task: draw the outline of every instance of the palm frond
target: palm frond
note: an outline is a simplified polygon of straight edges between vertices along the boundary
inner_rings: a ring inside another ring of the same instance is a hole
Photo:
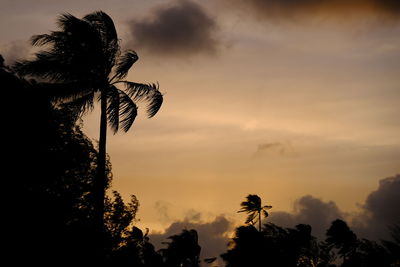
[[[86,95],[91,92],[95,92],[91,85],[84,82],[78,82],[60,83],[40,83],[37,85],[38,89],[45,93],[49,97],[54,101],[69,102]]]
[[[264,215],[264,217],[268,217],[269,215],[269,213],[265,210],[263,209],[262,211]]]
[[[76,109],[77,111],[78,109],[78,116],[81,116],[93,110],[94,108],[94,93],[92,90],[85,95],[80,96],[82,97],[71,99],[71,101],[65,102],[65,106],[71,107]]]
[[[107,110],[106,108],[107,118],[110,126],[114,133],[114,134],[118,131],[119,127],[119,123],[120,101],[120,96],[117,88],[114,87],[107,91]]]
[[[117,34],[114,23],[112,19],[109,15],[104,12],[100,11],[96,11],[96,12],[91,13],[83,17],[83,20],[85,20],[90,22],[96,24],[97,28],[100,29],[101,33],[102,33],[104,38],[109,42],[116,41],[118,40]]]
[[[115,64],[117,56],[118,57],[120,49],[118,38],[114,23],[110,16],[105,13],[101,11],[97,11],[90,14],[86,15],[83,19],[95,25],[95,27],[98,31],[102,38],[101,39],[103,42],[103,52],[107,61],[107,69],[106,74],[108,75],[111,71],[112,68]]]
[[[242,208],[237,212],[244,212],[249,213],[257,211],[257,207],[253,205],[253,203],[246,202],[242,202],[241,204]]]
[[[120,124],[123,131],[126,132],[130,129],[137,115],[137,107],[136,105],[128,95],[124,92],[120,90],[119,89],[121,102],[120,105]]]
[[[104,55],[102,42],[98,32],[90,23],[78,19],[72,16],[65,15],[60,18],[59,23],[65,31],[56,31],[49,34],[45,34],[32,37],[32,44],[39,46],[49,44],[52,46],[46,47],[46,51],[40,51],[35,54],[36,59],[29,61],[22,61],[16,64],[16,68],[19,74],[36,76],[42,79],[60,82],[82,79],[97,81],[103,78],[109,68],[107,59]]]
[[[120,126],[124,132],[128,131],[132,125],[137,115],[137,106],[129,96],[124,92],[120,90],[113,86],[110,89],[107,94],[107,113],[109,124],[114,133],[115,133],[119,130]]]
[[[52,43],[56,43],[61,36],[62,34],[59,32],[53,32],[50,34],[46,34],[36,35],[32,36],[30,40],[32,45],[35,46],[41,46],[46,45]]]
[[[119,57],[119,59],[115,67],[115,78],[119,79],[123,79],[127,75],[129,70],[132,66],[138,59],[138,56],[135,51],[131,50],[129,50],[127,51]]]
[[[257,214],[258,213],[254,212],[250,214],[249,214],[247,218],[246,219],[245,223],[248,224],[254,224],[255,222],[256,217],[257,219]]]
[[[148,117],[150,118],[154,116],[158,112],[162,105],[163,101],[163,96],[159,90],[159,84],[144,84],[126,81],[122,81],[126,86],[127,94],[135,101],[145,101],[148,103],[147,108]]]
[[[135,101],[139,101],[144,100],[147,96],[147,95],[151,93],[152,89],[151,84],[145,84],[133,82],[125,81],[120,81],[123,82],[125,85],[125,87],[128,95]]]
[[[69,32],[72,28],[73,29],[84,26],[84,24],[86,24],[87,23],[67,12],[59,15],[56,24],[57,22],[57,25],[61,30],[65,32]]]
[[[109,49],[104,46],[104,41],[99,31],[98,26],[84,19],[79,19],[69,14],[62,14],[58,20],[58,24],[62,31],[56,33],[60,35],[57,39],[57,41],[53,47],[52,52],[58,56],[64,64],[76,67],[75,75],[81,73],[81,76],[89,76],[94,78],[94,79],[108,75],[107,70],[110,69],[107,51]]]
[[[259,196],[249,194],[246,198],[247,200],[242,202],[241,205],[242,209],[238,212],[247,212],[247,213],[259,211],[261,210],[261,200]]]
[[[247,201],[251,203],[253,203],[253,205],[260,207],[261,207],[261,199],[258,195],[254,195],[250,194],[247,197]]]
[[[69,83],[78,80],[83,80],[87,81],[93,79],[93,74],[90,72],[84,69],[86,67],[81,65],[75,66],[72,64],[67,63],[65,59],[61,58],[56,54],[50,51],[41,51],[36,54],[36,59],[31,61],[27,60],[19,61],[13,65],[13,70],[20,75],[25,76],[33,76],[45,81],[50,82],[55,82],[60,83],[65,82]]]

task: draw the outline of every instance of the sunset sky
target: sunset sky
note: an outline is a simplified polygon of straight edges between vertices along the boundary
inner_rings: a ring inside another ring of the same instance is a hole
[[[109,134],[107,145],[113,168],[113,187],[126,198],[134,193],[140,201],[140,225],[160,232],[175,221],[209,222],[222,215],[234,223],[244,223],[244,215],[235,213],[248,193],[257,194],[276,211],[292,212],[301,197],[309,195],[326,203],[332,201],[344,215],[360,212],[369,194],[378,188],[379,180],[400,173],[400,3],[392,0],[273,1],[249,0],[188,1],[170,0],[61,1],[47,0],[0,0],[0,50],[9,65],[18,58],[28,57],[31,51],[28,41],[31,36],[55,30],[57,14],[68,12],[78,17],[102,9],[114,19],[123,47],[136,50],[140,58],[128,75],[129,80],[140,82],[158,82],[164,95],[164,103],[159,113],[152,119],[147,119],[143,107],[132,129],[127,133]],[[93,139],[98,139],[99,113],[96,109],[83,120],[85,132]]]

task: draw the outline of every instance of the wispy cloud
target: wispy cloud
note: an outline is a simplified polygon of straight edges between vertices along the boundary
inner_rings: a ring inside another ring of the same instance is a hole
[[[290,142],[272,142],[268,143],[263,143],[258,145],[257,148],[256,152],[254,153],[254,157],[261,157],[269,155],[277,155],[287,157],[293,157],[298,156]]]

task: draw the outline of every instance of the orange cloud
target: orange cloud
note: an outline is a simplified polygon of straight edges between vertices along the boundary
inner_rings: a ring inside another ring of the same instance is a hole
[[[236,7],[240,6],[241,9],[246,8],[253,14],[259,18],[266,19],[294,18],[303,17],[327,16],[340,17],[358,15],[377,15],[388,18],[398,18],[400,15],[400,2],[396,0],[322,0],[239,0],[229,1]]]

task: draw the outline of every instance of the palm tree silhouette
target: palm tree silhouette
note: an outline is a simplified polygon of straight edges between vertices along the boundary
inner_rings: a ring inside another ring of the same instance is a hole
[[[36,35],[31,38],[32,45],[46,48],[35,54],[35,59],[17,62],[14,67],[18,74],[36,77],[43,81],[40,89],[47,90],[52,97],[55,104],[68,103],[76,107],[79,116],[93,109],[95,100],[99,101],[101,107],[99,145],[97,164],[97,175],[94,187],[94,219],[100,226],[104,228],[104,208],[105,192],[108,181],[106,171],[106,147],[107,125],[109,125],[115,134],[121,128],[125,133],[130,129],[137,115],[137,102],[146,100],[148,117],[153,117],[159,110],[163,101],[163,97],[159,90],[158,84],[142,84],[124,80],[133,64],[138,60],[137,54],[132,49],[122,53],[113,20],[105,12],[99,11],[87,15],[80,19],[70,14],[64,14],[59,17],[57,24],[60,30],[46,34]]]
[[[244,212],[248,213],[248,216],[245,223],[254,225],[258,220],[258,224],[259,222],[258,230],[261,231],[261,213],[263,213],[265,218],[269,216],[269,215],[267,211],[268,210],[272,208],[273,207],[268,205],[262,206],[261,198],[257,195],[254,195],[250,194],[246,197],[247,201],[243,201],[241,204],[241,209],[237,212]]]

